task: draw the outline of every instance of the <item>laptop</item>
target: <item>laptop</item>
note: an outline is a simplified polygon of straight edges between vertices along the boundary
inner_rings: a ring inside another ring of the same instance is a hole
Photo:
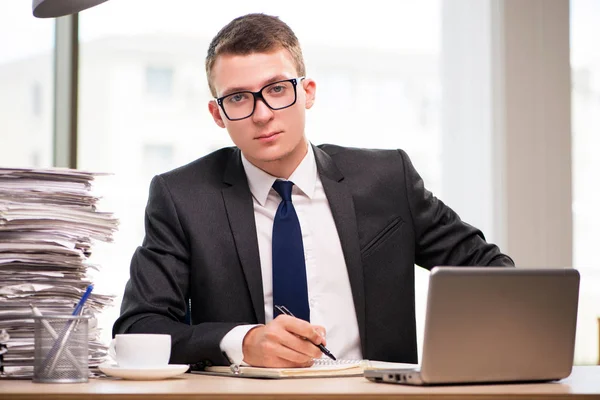
[[[419,367],[411,369],[366,370],[364,376],[371,381],[415,385],[427,385],[560,380],[570,375],[573,363],[580,277],[578,271],[571,269],[534,269],[491,267],[434,267],[430,275],[424,334],[422,361]]]

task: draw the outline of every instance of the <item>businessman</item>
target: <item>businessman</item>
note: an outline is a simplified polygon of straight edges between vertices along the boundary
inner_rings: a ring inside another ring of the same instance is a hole
[[[206,59],[208,83],[214,99],[207,106],[217,126],[225,128],[236,146],[222,149],[175,170],[157,176],[152,180],[145,216],[146,235],[142,245],[134,252],[120,315],[112,333],[164,333],[172,335],[171,363],[190,363],[196,368],[242,362],[255,366],[304,367],[323,355],[316,345],[323,344],[338,358],[369,359],[417,363],[414,293],[414,264],[429,269],[437,265],[514,265],[495,245],[487,243],[479,230],[461,221],[458,215],[428,191],[403,150],[363,150],[330,145],[315,146],[308,142],[305,130],[305,114],[315,103],[317,84],[306,74],[301,48],[293,31],[278,18],[262,14],[251,14],[231,20],[211,41]],[[279,315],[273,309],[279,305],[287,307],[295,316]]]

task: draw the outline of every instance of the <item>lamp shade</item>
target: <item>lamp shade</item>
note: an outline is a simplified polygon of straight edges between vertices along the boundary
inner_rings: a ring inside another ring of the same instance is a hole
[[[46,18],[59,17],[76,13],[104,2],[108,0],[33,0],[33,16],[40,18]]]

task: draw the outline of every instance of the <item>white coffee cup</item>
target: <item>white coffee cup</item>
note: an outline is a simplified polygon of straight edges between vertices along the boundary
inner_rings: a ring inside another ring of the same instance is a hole
[[[119,367],[140,369],[147,368],[158,368],[167,366],[169,362],[171,349],[171,336],[164,334],[118,334],[111,342],[109,349],[109,354],[117,363]]]

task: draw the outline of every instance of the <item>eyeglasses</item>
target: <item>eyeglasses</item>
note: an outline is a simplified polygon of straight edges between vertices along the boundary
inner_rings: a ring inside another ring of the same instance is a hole
[[[241,120],[249,117],[253,114],[256,107],[256,101],[259,99],[272,110],[279,110],[287,108],[295,104],[297,97],[297,84],[306,77],[299,77],[290,79],[278,81],[265,86],[257,92],[247,91],[243,91],[232,93],[216,99],[217,103],[222,109],[225,115],[229,120],[234,121]]]

